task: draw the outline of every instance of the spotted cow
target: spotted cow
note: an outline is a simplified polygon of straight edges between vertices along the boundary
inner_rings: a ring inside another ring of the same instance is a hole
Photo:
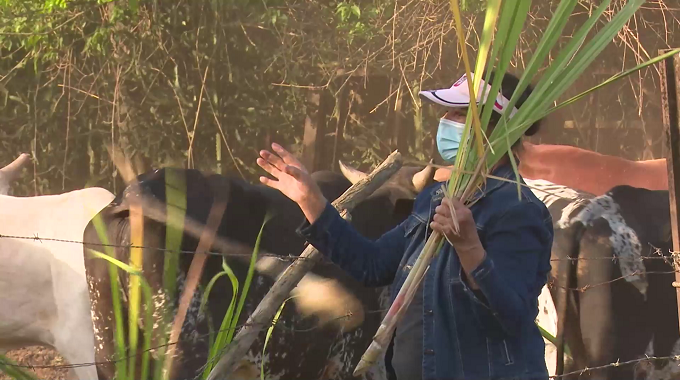
[[[553,285],[550,290],[558,312],[558,320],[564,323],[564,338],[572,353],[573,361],[564,369],[569,372],[637,359],[651,353],[661,356],[670,356],[679,337],[677,326],[677,309],[675,303],[675,289],[671,286],[674,276],[668,262],[671,247],[670,234],[668,193],[625,186],[617,186],[599,197],[562,188],[562,196],[549,206],[556,224],[553,252]],[[614,366],[604,369],[575,374],[572,378],[607,379],[660,379],[669,363],[661,361],[650,365],[635,366],[631,365]],[[544,200],[550,198],[543,192]]]

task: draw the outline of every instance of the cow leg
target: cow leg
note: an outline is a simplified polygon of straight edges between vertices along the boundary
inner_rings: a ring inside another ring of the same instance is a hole
[[[585,231],[580,241],[580,255],[577,267],[577,286],[581,289],[587,289],[580,294],[580,324],[587,356],[589,361],[588,367],[602,366],[616,361],[614,354],[616,348],[614,340],[615,327],[612,312],[612,292],[611,285],[606,283],[612,279],[613,267],[612,260],[602,258],[612,258],[612,249],[608,234],[598,233],[603,228],[595,228],[599,224],[607,222],[598,219],[593,226]],[[608,370],[590,371],[590,380],[608,379]]]
[[[559,345],[560,337],[570,350],[572,360],[563,364],[562,373],[569,373],[587,367],[588,363],[586,352],[583,342],[579,319],[578,307],[576,303],[575,293],[568,289],[574,287],[576,282],[575,275],[575,262],[569,258],[579,258],[579,239],[583,230],[581,224],[563,228],[556,229],[550,258],[558,260],[552,265],[551,276],[548,285],[554,306],[557,323],[555,327]],[[558,373],[559,351],[556,347],[551,344],[546,347],[547,352],[546,357],[547,362],[554,366],[550,370]],[[549,352],[550,348],[555,349],[554,353]]]
[[[92,363],[95,361],[94,349],[94,339],[90,309],[89,299],[86,288],[79,291],[72,289],[72,294],[71,301],[64,304],[65,308],[71,308],[66,312],[60,309],[60,315],[58,323],[59,328],[54,328],[55,340],[54,347],[69,364]],[[77,379],[84,380],[97,379],[97,371],[95,366],[84,366],[72,368]]]
[[[547,286],[544,286],[538,299],[539,305],[539,309],[536,321],[541,327],[554,336],[556,335],[557,327],[557,316],[555,307]],[[544,338],[545,346],[545,359],[549,375],[552,376],[556,374],[557,356],[557,351],[556,346]]]
[[[96,368],[99,380],[106,380],[115,378],[115,363],[111,362],[114,357],[115,350],[114,345],[114,338],[115,320],[112,300],[111,281],[109,270],[109,263],[92,255],[88,249],[102,251],[101,241],[91,221],[84,231],[84,263],[91,307],[91,313],[94,335]],[[119,225],[108,216],[103,216],[103,224],[109,226],[108,235],[109,242],[123,243],[129,243],[129,239],[125,242],[119,242],[118,235],[118,229],[124,229],[124,225]],[[127,325],[127,317],[123,308],[123,317],[124,325]],[[120,255],[122,250],[116,249],[116,255]],[[97,217],[105,215],[103,211]],[[113,281],[118,281],[117,276]]]

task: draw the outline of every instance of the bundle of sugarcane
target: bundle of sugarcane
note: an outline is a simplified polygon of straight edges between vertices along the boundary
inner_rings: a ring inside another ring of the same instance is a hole
[[[503,114],[491,133],[487,136],[486,132],[501,83],[513,55],[532,2],[531,0],[505,0],[501,8],[501,0],[489,0],[486,4],[486,14],[474,71],[477,75],[472,74],[466,48],[465,34],[461,20],[458,0],[450,0],[471,99],[475,98],[483,107],[480,115],[476,102],[471,102],[461,142],[451,177],[446,185],[445,197],[458,197],[464,204],[469,205],[475,189],[482,187],[490,170],[511,148],[532,124],[554,111],[578,100],[595,90],[679,52],[680,49],[671,51],[618,74],[590,89],[555,106],[559,97],[570,87],[624,26],[645,0],[631,0],[621,7],[586,44],[585,40],[587,35],[610,5],[611,0],[604,0],[550,63],[532,93],[512,116]],[[442,234],[433,231],[374,337],[372,343],[362,357],[354,372],[354,376],[359,376],[368,370],[384,352],[388,345],[396,325],[413,298],[433,258],[445,243]],[[542,38],[528,63],[508,104],[503,105],[506,110],[512,109],[555,45],[579,0],[562,0],[556,8]],[[517,166],[514,156],[510,153],[509,158],[517,179]],[[493,84],[480,86],[484,70],[486,74],[484,82]],[[520,197],[520,181],[515,181]]]

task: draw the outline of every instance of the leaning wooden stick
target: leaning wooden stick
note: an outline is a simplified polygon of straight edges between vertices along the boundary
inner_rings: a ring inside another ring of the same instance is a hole
[[[262,330],[271,324],[276,313],[281,305],[302,278],[322,257],[320,253],[310,245],[304,251],[300,256],[300,260],[293,262],[275,283],[239,332],[208,376],[208,380],[228,379],[229,374],[233,372],[235,365],[243,358],[254,341]],[[381,186],[395,173],[401,168],[402,158],[399,152],[395,151],[368,176],[350,187],[346,192],[333,202],[333,206],[346,218],[350,211],[360,202],[366,198]]]

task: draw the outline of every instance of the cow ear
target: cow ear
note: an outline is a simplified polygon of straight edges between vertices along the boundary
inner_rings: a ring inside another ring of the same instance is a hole
[[[407,218],[412,212],[415,200],[413,199],[408,199],[402,198],[396,200],[394,208],[394,217],[401,222]]]

